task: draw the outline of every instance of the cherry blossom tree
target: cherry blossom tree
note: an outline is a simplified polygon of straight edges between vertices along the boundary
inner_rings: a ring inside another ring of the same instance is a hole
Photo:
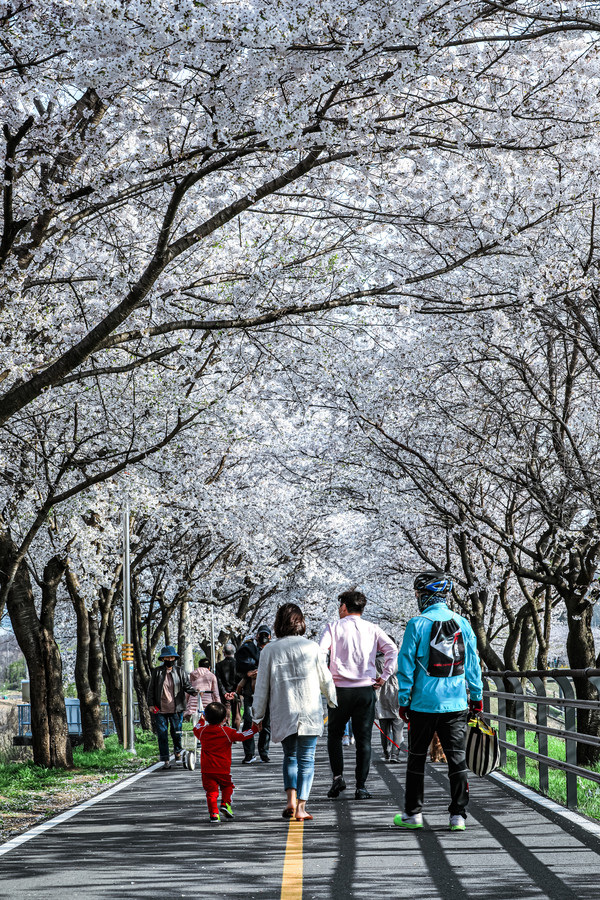
[[[104,543],[117,529],[118,478],[139,479],[140,555],[134,572],[143,597],[161,596],[154,610],[139,606],[147,657],[182,605],[235,597],[237,621],[252,621],[281,590],[315,583],[315,608],[325,614],[327,592],[316,575],[319,569],[332,577],[348,542],[352,549],[337,576],[393,573],[382,561],[388,538],[373,500],[383,489],[364,485],[363,442],[354,445],[356,416],[381,424],[379,391],[357,398],[355,387],[364,377],[372,387],[392,330],[412,331],[421,356],[428,354],[427,333],[452,318],[526,302],[525,267],[556,274],[551,234],[596,196],[597,23],[574,4],[374,0],[362,6],[342,0],[331,6],[281,0],[272,4],[149,0],[97,3],[0,3],[4,157],[0,268],[0,421],[3,425],[0,539],[0,608],[6,603],[32,675],[35,760],[43,764],[69,765],[55,626],[65,584],[77,618],[80,647],[77,686],[97,720],[99,650],[117,705],[119,567]],[[208,480],[229,460],[281,505],[267,510],[256,488],[253,508],[236,505],[237,478],[215,480],[219,500],[194,518],[192,543],[172,510],[178,496],[203,507]],[[419,395],[416,384],[396,390],[393,370],[385,376],[398,421],[409,422]],[[357,479],[330,477],[325,461],[345,455]],[[282,431],[304,418],[303,448]],[[393,623],[402,614],[382,589],[381,603]],[[175,548],[180,573],[164,563]],[[162,523],[141,528],[159,509]],[[276,422],[285,406],[291,423]],[[172,499],[156,504],[158,489]],[[141,690],[145,662],[138,657]],[[169,538],[159,528],[177,525]],[[490,526],[485,541],[499,538]]]

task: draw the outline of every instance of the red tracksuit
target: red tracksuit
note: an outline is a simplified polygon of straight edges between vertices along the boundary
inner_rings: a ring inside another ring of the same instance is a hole
[[[240,733],[226,725],[199,724],[192,730],[201,743],[201,765],[202,783],[206,793],[208,807],[210,816],[218,816],[218,795],[220,786],[222,797],[221,801],[222,805],[230,803],[234,788],[231,777],[232,747],[232,742],[242,742],[251,738],[257,729],[252,728]]]

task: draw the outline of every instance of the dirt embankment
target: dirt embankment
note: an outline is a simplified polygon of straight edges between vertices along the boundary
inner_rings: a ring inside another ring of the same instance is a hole
[[[4,762],[12,760],[29,758],[30,752],[28,748],[17,747],[13,747],[13,738],[18,732],[18,715],[17,708],[18,704],[22,702],[20,696],[13,697],[15,698],[0,699],[0,762]]]

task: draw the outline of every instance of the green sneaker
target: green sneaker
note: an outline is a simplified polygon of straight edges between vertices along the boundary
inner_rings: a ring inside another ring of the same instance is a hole
[[[210,818],[210,824],[215,825],[220,823],[220,817],[217,813],[216,815],[211,815]]]
[[[464,831],[466,828],[466,821],[464,817],[460,815],[451,815],[449,822],[449,827],[451,831]]]
[[[234,814],[231,806],[229,803],[225,803],[220,806],[220,810],[224,817],[230,819],[234,819]]]
[[[408,816],[398,813],[394,818],[394,824],[400,827],[411,829],[416,829],[423,828],[423,817],[421,813],[418,813],[412,816]]]

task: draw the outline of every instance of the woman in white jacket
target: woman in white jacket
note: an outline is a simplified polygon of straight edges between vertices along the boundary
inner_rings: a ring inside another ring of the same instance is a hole
[[[332,677],[317,643],[303,637],[306,627],[303,613],[296,604],[286,603],[277,610],[274,626],[276,640],[265,647],[261,654],[253,700],[253,719],[259,726],[269,704],[271,720],[271,737],[273,742],[281,742],[284,753],[283,768],[284,788],[287,794],[287,804],[282,814],[284,818],[313,819],[305,807],[312,786],[317,738],[323,733],[323,717],[321,694],[325,695],[329,706],[337,706],[336,691]]]

